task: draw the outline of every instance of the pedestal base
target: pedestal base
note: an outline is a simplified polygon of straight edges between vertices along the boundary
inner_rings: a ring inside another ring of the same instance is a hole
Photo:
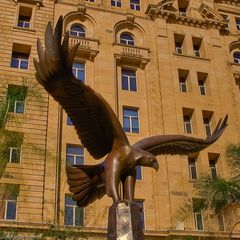
[[[107,240],[144,240],[143,227],[142,223],[141,222],[141,210],[136,203],[132,202],[128,204],[128,206],[123,202],[117,204],[113,204],[109,209],[108,228]]]

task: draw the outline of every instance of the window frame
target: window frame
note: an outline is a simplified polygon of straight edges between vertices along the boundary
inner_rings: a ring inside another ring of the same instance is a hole
[[[217,165],[217,161],[214,159],[209,159],[209,166],[212,179],[216,179],[218,176]]]
[[[184,132],[187,134],[193,134],[192,118],[192,116],[190,115],[183,115],[184,127]],[[190,118],[189,119],[189,121],[186,121],[186,117]],[[188,125],[190,128],[190,132],[188,132]]]
[[[183,93],[188,93],[187,78],[186,76],[184,77],[179,76],[179,84],[180,92]]]
[[[85,212],[83,207],[78,207],[77,204],[73,205],[69,204],[66,204],[66,199],[67,197],[71,198],[71,195],[66,194],[64,200],[64,226],[68,226],[79,227],[84,226],[84,220]],[[72,225],[68,224],[66,224],[65,220],[66,214],[65,216],[66,211],[66,207],[70,207],[69,208],[71,207],[73,210],[72,220],[73,224]],[[76,225],[76,210],[77,208],[81,209],[82,213],[82,224],[80,225]]]
[[[211,117],[204,117],[203,115],[203,121],[206,135],[209,136],[211,136],[212,132],[211,123]]]
[[[140,132],[140,125],[139,112],[139,108],[136,108],[124,106],[123,108],[123,127],[124,131],[128,133],[139,134]],[[124,110],[136,111],[137,115],[137,117],[133,116],[126,115],[124,114]],[[134,133],[133,129],[132,119],[137,119],[138,128],[136,133],[135,131]],[[124,120],[125,118],[129,118],[129,127],[130,131],[126,131],[125,124],[124,126],[125,120]]]
[[[198,79],[198,83],[200,94],[200,95],[205,96],[207,95],[206,86],[206,84],[204,80],[200,79]],[[200,84],[201,81],[203,84]]]
[[[66,165],[84,165],[85,161],[85,154],[84,147],[80,145],[76,145],[66,144]],[[81,155],[68,153],[68,147],[74,148],[78,148],[82,150],[83,152],[83,154]],[[81,157],[79,158],[83,161],[82,162],[81,164],[77,163],[77,157]],[[71,161],[67,158],[69,157],[73,157],[73,164],[68,163]]]
[[[73,74],[77,80],[81,81],[81,82],[86,83],[86,63],[81,61],[74,61],[72,65],[72,70]],[[83,71],[84,75],[83,73],[84,79],[82,80],[81,79],[77,77],[77,71],[79,72]],[[84,66],[84,67],[83,69],[74,67],[74,64],[79,64]],[[74,68],[76,71],[76,76],[74,73]]]
[[[116,7],[122,7],[122,4],[121,0],[111,0],[111,6]]]
[[[29,64],[30,52],[29,54],[22,52],[20,52],[12,51],[11,61],[10,63],[10,67],[18,69],[29,70]],[[21,67],[21,64],[25,62],[27,62],[27,68]],[[21,55],[22,53],[22,57],[17,57],[13,55],[16,54],[17,56],[17,54]],[[15,61],[16,61],[18,66],[16,68],[13,63]],[[25,56],[29,55],[28,56],[27,58],[23,58],[23,55],[27,55]]]
[[[198,178],[197,164],[195,163],[197,162],[196,158],[189,157],[188,159],[188,163],[189,177],[190,180],[197,180]],[[193,178],[193,174],[192,169],[193,167],[195,171],[196,178]],[[193,165],[193,161],[194,159],[194,163]]]
[[[135,46],[135,39],[133,35],[134,34],[132,34],[128,32],[122,32],[119,37],[120,43],[121,44],[128,46]],[[133,39],[131,39],[123,38],[123,35],[129,36],[131,38]]]
[[[72,37],[76,37],[85,38],[86,36],[86,28],[81,24],[77,23],[73,23],[70,27],[69,32],[69,36]],[[73,27],[77,27],[75,26],[82,28],[83,31],[80,31],[72,30]],[[71,32],[75,32],[77,33],[76,35],[72,35]]]
[[[20,164],[22,159],[22,145],[19,147],[9,147],[9,158],[8,162],[11,163],[13,163]],[[12,154],[13,150],[15,150],[18,149],[19,151],[19,162],[13,162],[12,159]]]
[[[204,223],[202,211],[197,211],[195,212],[194,213],[194,219],[195,225],[195,229],[199,231],[204,231]],[[198,220],[197,215],[201,216],[201,223],[202,229],[200,229],[198,228],[199,224],[198,226]]]
[[[240,64],[240,52],[236,51],[233,53],[233,61],[235,64]],[[234,56],[235,54],[238,54],[238,57],[236,57]],[[238,58],[239,57],[239,58]]]
[[[121,68],[121,85],[122,83],[121,89],[124,91],[136,92],[138,91],[137,80],[137,71],[135,69]],[[124,77],[127,78],[127,87],[125,90],[124,85],[124,79],[123,79]],[[133,73],[133,75],[127,75],[126,72],[128,71]],[[134,85],[135,83],[135,87],[134,89]],[[125,74],[124,72],[125,70]]]
[[[4,200],[5,202],[4,217],[4,219],[8,221],[12,221],[17,220],[17,206],[18,200],[17,202],[18,197],[15,199],[8,199]],[[15,203],[15,211],[14,215],[15,213],[15,218],[7,218],[8,212],[9,207],[8,209],[8,203]]]
[[[138,3],[133,2],[131,2],[135,0],[130,0],[130,8],[131,10],[140,11],[141,7],[140,4],[140,0],[138,0]]]

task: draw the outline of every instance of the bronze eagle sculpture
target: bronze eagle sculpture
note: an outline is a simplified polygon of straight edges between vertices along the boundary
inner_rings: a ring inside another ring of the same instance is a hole
[[[54,31],[49,21],[45,35],[45,52],[38,38],[37,45],[39,60],[34,59],[34,63],[36,70],[36,77],[38,81],[53,98],[63,107],[70,118],[75,128],[79,138],[82,144],[95,159],[106,157],[104,161],[97,165],[75,165],[66,167],[68,182],[74,199],[78,206],[86,206],[96,200],[101,198],[106,194],[113,199],[114,203],[123,200],[133,201],[134,197],[134,192],[136,177],[136,166],[147,166],[158,170],[159,167],[155,156],[162,154],[187,154],[200,151],[215,142],[223,132],[227,125],[227,115],[223,121],[220,120],[212,134],[205,139],[200,139],[186,136],[176,135],[166,135],[149,137],[142,140],[131,146],[125,133],[118,119],[110,106],[103,97],[81,81],[76,79],[72,72],[72,65],[79,43],[70,49],[68,45],[69,39],[69,31],[65,33],[63,41],[62,40],[63,17],[61,16],[58,20]],[[119,193],[119,185],[121,181],[123,185],[123,198]]]

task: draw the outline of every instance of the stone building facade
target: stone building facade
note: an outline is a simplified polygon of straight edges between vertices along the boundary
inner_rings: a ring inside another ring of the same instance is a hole
[[[110,104],[123,125],[132,144],[147,136],[162,134],[184,134],[196,137],[205,138],[224,114],[229,113],[229,126],[219,141],[200,153],[190,156],[158,156],[160,168],[157,173],[147,168],[138,168],[138,177],[136,189],[136,198],[143,209],[143,220],[146,239],[177,239],[194,236],[204,239],[240,239],[240,209],[237,205],[217,215],[211,212],[192,212],[186,217],[179,216],[179,209],[188,201],[194,203],[198,197],[194,191],[194,183],[203,172],[228,177],[230,173],[225,160],[226,147],[231,143],[240,143],[240,91],[240,0],[164,0],[160,1],[122,0],[91,0],[87,1],[63,0],[0,0],[0,61],[1,97],[5,100],[13,88],[16,92],[24,86],[28,93],[20,99],[15,99],[6,128],[10,131],[21,133],[23,137],[21,147],[11,146],[8,162],[0,180],[2,193],[5,185],[17,185],[17,195],[11,198],[6,194],[0,210],[1,217],[0,225],[3,229],[10,226],[24,232],[33,233],[46,230],[51,226],[75,225],[74,230],[80,228],[92,239],[106,239],[106,232],[108,208],[112,201],[107,196],[83,209],[75,208],[75,203],[71,201],[66,180],[65,167],[68,163],[93,164],[97,163],[82,147],[71,123],[63,109],[36,83],[33,59],[37,58],[36,45],[37,37],[43,42],[46,25],[50,20],[54,25],[61,14],[64,18],[63,32],[70,31],[70,46],[80,42],[73,68],[77,77],[102,95]],[[17,124],[12,120],[18,118]]]

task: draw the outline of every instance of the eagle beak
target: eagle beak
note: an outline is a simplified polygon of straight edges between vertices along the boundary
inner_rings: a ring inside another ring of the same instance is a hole
[[[157,161],[154,161],[153,163],[153,167],[156,171],[157,172],[159,168],[159,165]]]

